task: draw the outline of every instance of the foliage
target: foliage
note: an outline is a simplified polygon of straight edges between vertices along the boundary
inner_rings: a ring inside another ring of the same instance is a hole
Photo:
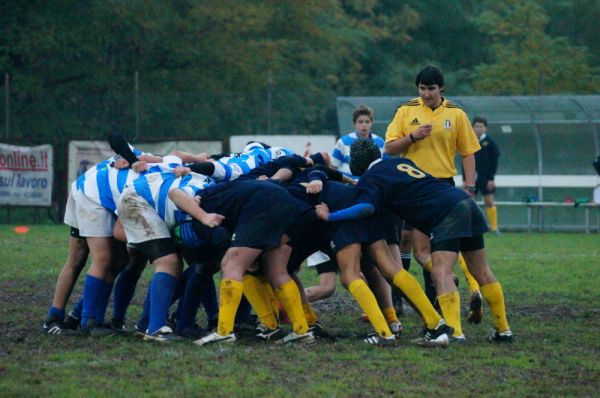
[[[110,129],[117,129],[134,139],[138,120],[141,139],[150,140],[165,137],[221,139],[233,133],[335,131],[334,98],[341,95],[414,95],[414,78],[416,71],[425,64],[439,65],[446,74],[448,94],[495,94],[584,93],[592,91],[600,73],[590,66],[598,63],[600,51],[597,39],[600,5],[581,0],[546,2],[540,0],[462,1],[324,0],[254,1],[158,0],[93,0],[86,2],[58,0],[49,3],[17,1],[0,4],[0,71],[10,74],[11,142],[40,142],[63,143],[70,139],[102,139]],[[134,92],[136,71],[139,78],[139,100]],[[271,125],[267,124],[268,98],[271,98]]]
[[[478,25],[491,37],[495,63],[479,65],[476,69],[475,86],[479,92],[491,94],[519,95],[536,94],[540,95],[575,92],[580,93],[590,93],[595,91],[594,82],[599,82],[590,64],[586,48],[573,46],[566,37],[551,37],[546,32],[549,19],[541,5],[532,0],[526,1],[510,0],[482,13]]]

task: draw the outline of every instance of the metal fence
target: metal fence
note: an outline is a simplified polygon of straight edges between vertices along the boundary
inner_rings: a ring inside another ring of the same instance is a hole
[[[496,183],[497,187],[496,200],[502,202],[522,203],[522,206],[510,205],[499,207],[499,224],[506,229],[532,229],[551,231],[586,230],[586,215],[584,211],[573,207],[570,202],[588,202],[592,200],[594,188],[600,184],[600,178],[593,169],[592,162],[600,152],[600,96],[534,96],[460,97],[449,98],[464,109],[470,118],[481,116],[488,119],[488,133],[498,144],[501,154]],[[360,104],[365,104],[374,109],[375,117],[373,131],[383,136],[399,105],[415,97],[337,97],[338,121],[341,135],[353,131],[352,110]],[[531,202],[546,203],[530,211],[531,206],[524,205]],[[589,230],[598,230],[593,228],[594,209],[590,209],[591,224]],[[460,171],[460,158],[456,166]],[[528,216],[534,220],[527,223]],[[557,205],[567,202],[566,206]],[[460,175],[457,182],[461,182]]]

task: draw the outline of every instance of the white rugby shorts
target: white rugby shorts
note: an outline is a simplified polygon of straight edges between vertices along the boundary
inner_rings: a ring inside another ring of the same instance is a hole
[[[167,238],[171,237],[170,232],[164,220],[162,220],[156,211],[144,198],[137,194],[134,187],[126,187],[119,198],[118,209],[119,218],[123,226],[129,244],[135,244],[157,239]]]
[[[81,237],[113,237],[113,230],[116,220],[115,214],[93,201],[82,192],[78,190],[72,190],[71,193],[75,203],[75,218],[73,218],[73,201],[67,203],[67,209],[68,214],[65,214],[65,222],[69,225],[78,229]]]

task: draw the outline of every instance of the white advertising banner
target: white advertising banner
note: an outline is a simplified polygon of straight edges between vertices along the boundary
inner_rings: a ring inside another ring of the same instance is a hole
[[[0,144],[0,204],[20,206],[50,206],[52,202],[53,168],[53,149],[51,145],[45,145],[30,147]]]
[[[292,150],[296,153],[303,156],[318,152],[326,152],[331,153],[335,145],[337,137],[334,135],[236,135],[230,137],[230,148],[231,152],[241,152],[248,141],[256,141],[265,143],[271,146],[285,147]]]
[[[114,152],[106,141],[70,141],[68,155],[68,181],[69,185],[89,168],[98,163],[114,155]],[[160,155],[167,155],[175,149],[195,154],[203,152],[213,154],[222,152],[222,143],[219,141],[167,141],[155,143],[140,143],[135,145],[136,148],[143,151]]]

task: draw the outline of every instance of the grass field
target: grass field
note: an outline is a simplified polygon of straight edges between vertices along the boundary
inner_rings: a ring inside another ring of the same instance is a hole
[[[488,254],[493,271],[503,284],[509,317],[517,341],[511,346],[497,346],[484,341],[492,326],[487,311],[482,325],[463,325],[469,344],[434,350],[411,346],[408,341],[420,331],[420,323],[413,312],[403,318],[405,333],[398,348],[377,348],[360,343],[360,338],[370,331],[368,326],[357,321],[360,311],[341,287],[332,298],[315,306],[326,329],[342,339],[338,342],[322,340],[311,346],[283,347],[242,339],[235,346],[199,348],[186,342],[163,345],[145,343],[132,336],[95,339],[76,337],[45,337],[40,330],[50,303],[56,277],[66,257],[68,230],[61,226],[33,226],[27,235],[15,235],[11,226],[2,225],[0,229],[0,396],[118,397],[149,396],[170,397],[191,396],[263,397],[272,396],[322,397],[435,396],[486,396],[509,397],[534,396],[597,396],[600,389],[600,344],[597,334],[600,329],[600,237],[596,235],[562,234],[507,234],[487,237]],[[138,315],[150,272],[146,272],[129,313],[130,322]],[[309,284],[316,282],[316,272],[304,270],[300,277]],[[82,293],[79,285],[71,301]],[[417,266],[413,263],[412,272],[416,274]]]

